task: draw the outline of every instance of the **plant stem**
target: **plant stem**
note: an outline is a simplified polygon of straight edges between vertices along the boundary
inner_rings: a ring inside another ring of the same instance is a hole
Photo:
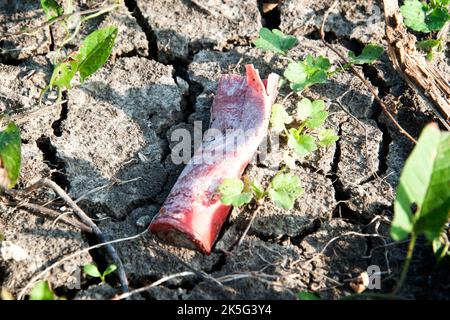
[[[413,232],[409,243],[408,248],[406,259],[403,266],[402,272],[400,276],[400,278],[392,293],[394,296],[398,293],[402,286],[406,278],[412,259],[414,249],[416,240],[417,239],[417,235]]]

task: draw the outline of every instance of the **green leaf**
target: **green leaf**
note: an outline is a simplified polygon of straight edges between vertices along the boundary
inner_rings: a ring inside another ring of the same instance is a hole
[[[427,52],[441,44],[441,40],[439,39],[430,39],[426,40],[423,40],[416,43],[416,47]]]
[[[315,294],[310,292],[302,291],[297,294],[298,299],[301,300],[320,300],[320,298]]]
[[[81,45],[79,53],[76,58],[79,62],[78,68],[82,82],[88,77],[94,73],[105,64],[109,56],[114,45],[118,30],[116,27],[110,26],[95,31],[87,36]]]
[[[72,61],[63,62],[57,65],[53,71],[52,76],[50,80],[50,88],[56,86],[63,90],[63,88],[70,89],[71,87],[71,81],[75,75],[78,70],[78,61],[74,60],[70,60]]]
[[[422,132],[417,144],[406,162],[401,175],[394,207],[394,217],[391,228],[391,236],[397,241],[405,239],[409,233],[424,234],[428,240],[432,241],[438,238],[444,226],[449,219],[450,207],[450,132],[440,132],[436,125],[428,125]]]
[[[47,17],[50,19],[60,16],[63,14],[63,8],[59,5],[57,1],[53,0],[41,0],[40,2],[43,9]]]
[[[103,273],[103,277],[107,276],[108,275],[117,270],[117,266],[114,264],[110,264],[112,265],[109,265]]]
[[[320,83],[324,83],[328,78],[327,72],[331,66],[330,62],[327,58],[320,56],[317,59],[310,55],[308,55],[304,61],[292,62],[289,64],[284,73],[284,77],[290,81],[290,86],[292,90],[297,91],[301,91],[310,86],[316,84]]]
[[[441,30],[444,26],[450,19],[450,14],[446,8],[443,8],[439,7],[434,9],[433,9],[426,17],[425,21],[429,30],[433,31],[437,31]]]
[[[218,190],[221,196],[221,202],[227,205],[231,205],[235,207],[239,207],[250,202],[252,198],[252,192],[243,192],[244,188],[244,183],[240,179],[234,178],[224,179],[220,186],[219,185]]]
[[[253,41],[254,45],[259,48],[266,51],[273,51],[281,54],[285,54],[299,42],[296,37],[290,35],[286,35],[278,29],[274,29],[271,31],[266,28],[262,28],[259,33],[259,38]]]
[[[29,299],[32,300],[53,300],[56,298],[55,297],[47,281],[38,281],[33,288],[30,293]]]
[[[430,32],[426,22],[425,23],[426,17],[426,12],[422,4],[419,0],[405,0],[404,4],[400,8],[401,13],[404,19],[404,22],[406,26],[416,31],[427,33]]]
[[[97,266],[94,264],[86,264],[85,266],[84,264],[83,271],[84,273],[92,277],[99,278],[103,277],[102,276],[102,275],[99,271]]]
[[[364,64],[371,64],[375,61],[379,59],[382,54],[384,50],[383,47],[374,44],[370,44],[365,46],[362,52],[359,56],[356,56],[354,52],[350,51],[348,54],[350,58],[349,64],[353,64],[361,65]]]
[[[313,106],[312,101],[306,98],[303,98],[302,100],[297,103],[297,116],[299,120],[303,121],[310,117],[313,113]]]
[[[442,261],[446,256],[450,254],[449,247],[449,242],[442,239],[436,239],[432,241],[432,246],[434,254],[438,262]]]
[[[305,126],[311,129],[315,129],[323,125],[328,116],[328,112],[324,111],[325,105],[324,100],[316,100],[312,102],[308,99],[304,97],[297,105],[297,116],[300,120],[305,121]]]
[[[313,151],[317,150],[317,145],[316,145],[314,137],[305,134],[301,134],[297,129],[293,128],[289,130],[288,141],[288,146],[292,148],[300,157],[304,157]]]
[[[19,128],[11,121],[4,130],[0,132],[0,188],[12,188],[17,182],[19,176],[21,164],[21,141]]]
[[[269,196],[276,206],[285,209],[289,210],[293,208],[296,198],[304,192],[304,189],[300,185],[300,181],[299,177],[289,174],[278,173],[272,180],[269,190]]]
[[[335,134],[334,130],[330,129],[322,129],[319,133],[319,140],[318,144],[323,147],[328,146],[333,144],[339,140],[339,136]]]
[[[285,124],[289,124],[293,121],[292,117],[287,113],[283,105],[279,104],[274,104],[272,107],[271,117],[270,122],[271,120],[272,129],[275,133],[279,133],[285,130]]]

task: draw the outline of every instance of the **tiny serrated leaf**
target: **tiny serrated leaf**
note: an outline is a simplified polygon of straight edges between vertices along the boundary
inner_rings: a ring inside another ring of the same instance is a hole
[[[0,188],[12,188],[16,184],[19,177],[21,165],[21,142],[20,133],[19,129],[15,123],[10,122],[4,130],[0,132]]]
[[[305,121],[305,124],[307,128],[312,129],[316,129],[322,126],[325,122],[328,116],[328,112],[326,111],[320,111],[315,113],[310,117],[310,118]]]
[[[317,150],[317,145],[316,145],[314,137],[305,134],[301,134],[297,129],[293,128],[289,130],[288,141],[288,146],[292,148],[300,157],[304,157],[313,151]]]
[[[37,282],[33,288],[30,293],[29,299],[32,300],[52,300],[56,299],[50,287],[48,282],[43,280],[38,282]]]
[[[101,278],[102,276],[102,275],[99,271],[97,266],[94,264],[86,264],[85,266],[84,264],[83,271],[84,273],[92,277]]]
[[[369,44],[364,47],[362,53],[358,56],[355,55],[351,50],[348,54],[350,58],[349,64],[353,64],[361,65],[364,64],[372,64],[372,63],[380,58],[384,50],[383,47],[373,44]]]
[[[307,75],[305,66],[303,63],[295,62],[291,62],[287,67],[284,72],[284,76],[291,84],[291,88],[296,91],[300,91],[303,90],[305,83],[306,85]]]
[[[118,31],[117,27],[109,26],[95,31],[88,35],[84,40],[80,47],[79,53],[75,59],[79,61],[78,68],[82,82],[88,77],[94,73],[105,64],[112,50]]]
[[[318,133],[319,140],[318,144],[323,147],[331,145],[335,143],[335,142],[339,140],[339,136],[335,134],[334,130],[330,129],[323,129]]]
[[[285,35],[284,33],[277,29],[272,30],[272,31],[267,28],[262,28],[259,33],[259,38],[253,41],[254,45],[259,48],[266,51],[273,51],[281,54],[285,54],[289,50],[295,46],[298,42],[297,38],[293,36],[289,35]]]
[[[272,107],[271,118],[270,120],[272,129],[275,133],[279,133],[285,130],[285,124],[289,124],[293,121],[292,117],[287,113],[283,105],[279,104],[274,104]]]
[[[300,180],[299,177],[286,173],[279,173],[272,179],[268,193],[270,198],[274,203],[278,207],[289,210],[293,208],[295,201],[304,191],[300,184]]]
[[[243,192],[244,188],[244,183],[240,179],[234,178],[223,179],[223,182],[219,185],[218,190],[221,197],[221,202],[226,205],[231,205],[235,207],[239,207],[250,202],[252,198],[252,192]]]

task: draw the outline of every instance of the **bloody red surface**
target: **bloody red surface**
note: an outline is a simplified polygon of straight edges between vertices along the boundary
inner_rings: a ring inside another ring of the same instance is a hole
[[[253,65],[246,65],[246,77],[238,75],[225,75],[220,78],[217,91],[211,111],[211,128],[214,134],[204,136],[202,144],[182,172],[160,210],[153,220],[149,228],[151,232],[172,245],[191,248],[209,254],[219,232],[230,211],[230,206],[223,205],[217,192],[217,188],[224,178],[240,177],[257,150],[267,133],[272,105],[277,95],[278,74],[271,74],[263,83]]]

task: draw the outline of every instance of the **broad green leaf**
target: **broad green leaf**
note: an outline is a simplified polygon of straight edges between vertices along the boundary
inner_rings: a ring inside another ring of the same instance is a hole
[[[449,9],[437,7],[439,8],[437,8],[433,9],[426,17],[425,21],[429,30],[432,31],[437,31],[441,30],[444,26],[450,19],[450,14],[448,10]]]
[[[416,31],[428,33],[430,30],[427,25],[426,21],[426,12],[422,4],[419,0],[405,0],[404,4],[400,8],[401,13],[404,19],[404,22],[406,26]]]
[[[250,202],[252,198],[252,192],[243,192],[244,188],[244,183],[240,179],[234,178],[224,179],[220,186],[219,185],[218,190],[221,196],[221,202],[227,205],[231,205],[235,207],[239,207]]]
[[[32,300],[53,300],[56,298],[55,297],[47,281],[38,281],[33,288],[30,293],[29,299]]]
[[[284,72],[284,77],[289,80],[291,84],[291,88],[293,87],[292,86],[296,85],[297,90],[295,91],[299,91],[303,89],[303,87],[306,83],[307,79],[307,75],[306,68],[304,64],[299,62],[291,62],[287,67],[285,71]]]
[[[328,146],[333,144],[339,140],[339,136],[335,134],[334,130],[330,129],[322,129],[319,133],[319,140],[318,144],[323,147]]]
[[[297,294],[298,299],[301,300],[320,300],[320,298],[315,294],[310,292],[302,291]]]
[[[279,104],[274,104],[272,107],[271,119],[270,119],[272,127],[272,129],[275,133],[279,133],[285,130],[285,124],[289,124],[293,121],[292,117],[287,113],[283,105]]]
[[[97,266],[93,264],[85,264],[83,268],[84,273],[92,277],[101,278],[102,276],[102,275],[99,271]]]
[[[109,56],[114,45],[118,30],[116,27],[110,26],[95,31],[87,36],[81,45],[79,53],[76,58],[79,62],[78,68],[82,82],[88,77],[94,73],[105,64]]]
[[[50,88],[56,86],[62,89],[64,88],[69,89],[71,88],[71,81],[75,75],[78,70],[78,61],[72,60],[64,62],[57,65],[53,71],[52,76],[50,80]]]
[[[108,275],[117,270],[117,266],[114,264],[110,264],[112,265],[109,265],[103,273],[103,277],[107,276]]]
[[[383,52],[384,51],[383,47],[374,44],[370,44],[365,46],[362,52],[359,56],[356,56],[354,52],[350,51],[348,54],[350,58],[349,64],[355,64],[359,65],[364,64],[371,64],[375,61],[379,59]]]
[[[304,157],[309,154],[309,153],[314,151],[317,150],[317,145],[316,145],[314,137],[304,134],[300,134],[300,133],[297,129],[293,128],[289,130],[288,142],[288,146],[292,148],[300,157]]]
[[[298,42],[297,38],[293,36],[289,35],[285,35],[284,33],[277,29],[270,30],[266,28],[262,28],[259,33],[259,38],[253,41],[256,47],[266,51],[273,51],[282,54],[286,54],[286,52],[295,46]]]
[[[63,14],[63,8],[59,5],[57,1],[53,0],[41,0],[40,2],[43,9],[47,17],[50,19],[60,16]]]
[[[300,180],[299,177],[289,174],[278,173],[272,180],[269,190],[269,196],[276,206],[285,209],[289,210],[293,208],[295,201],[304,191],[300,184]]]
[[[17,182],[19,176],[21,165],[21,141],[19,128],[11,121],[4,130],[0,132],[0,188],[12,188]]]
[[[405,239],[413,230],[416,234],[424,234],[431,241],[438,238],[445,224],[449,220],[450,207],[450,132],[440,132],[436,125],[427,126],[422,132],[417,144],[406,162],[401,174],[400,181],[394,206],[394,217],[391,228],[391,236],[397,241]]]

